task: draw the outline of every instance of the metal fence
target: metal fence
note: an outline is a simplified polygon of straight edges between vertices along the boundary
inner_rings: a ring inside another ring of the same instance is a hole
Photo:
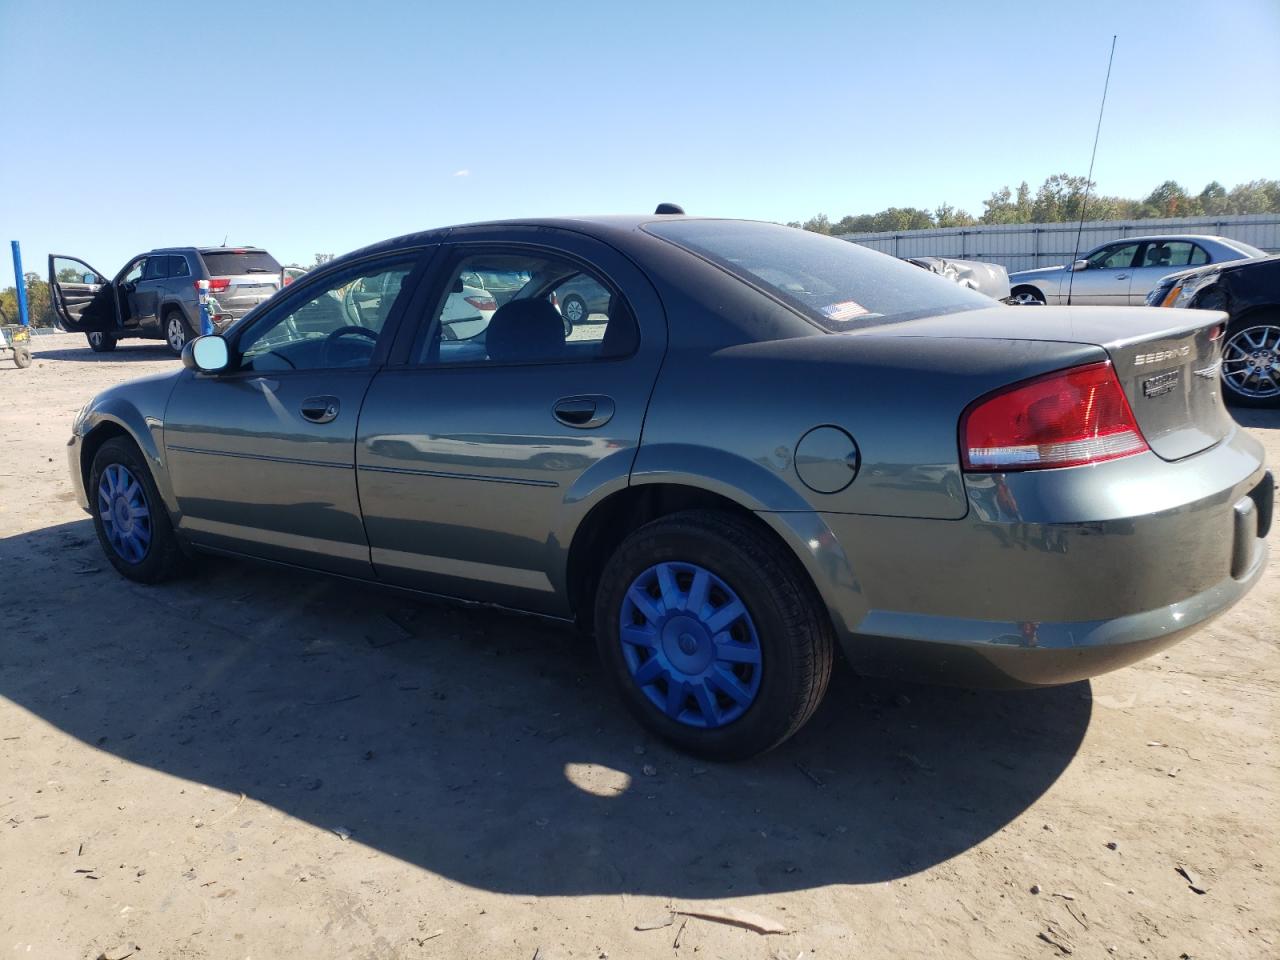
[[[998,225],[895,232],[844,234],[841,238],[899,257],[935,256],[993,262],[1005,266],[1010,272],[1070,262],[1076,244],[1077,223],[1042,223],[1035,224]],[[1102,243],[1122,237],[1162,234],[1212,234],[1239,240],[1272,253],[1280,252],[1280,216],[1273,214],[1238,216],[1175,218],[1086,222],[1080,237],[1080,254]]]

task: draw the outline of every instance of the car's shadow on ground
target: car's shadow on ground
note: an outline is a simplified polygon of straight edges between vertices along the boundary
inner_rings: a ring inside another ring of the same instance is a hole
[[[356,841],[476,888],[539,895],[627,892],[685,897],[710,897],[890,880],[935,865],[983,841],[1027,809],[1060,775],[1079,747],[1092,711],[1088,683],[1034,692],[978,693],[861,680],[839,669],[826,703],[803,733],[766,757],[730,766],[700,762],[647,739],[605,688],[590,645],[556,627],[494,613],[448,608],[314,576],[228,561],[207,562],[197,578],[153,589],[123,581],[103,559],[87,519],[10,538],[0,545],[0,563],[32,574],[24,602],[8,620],[0,694],[76,738],[138,764],[254,798],[320,827],[349,829]]]
[[[86,345],[80,348],[33,349],[33,362],[49,360],[61,362],[143,362],[169,358],[178,361],[176,357],[165,343],[158,341],[129,341],[127,345],[120,345],[115,350],[99,354]]]

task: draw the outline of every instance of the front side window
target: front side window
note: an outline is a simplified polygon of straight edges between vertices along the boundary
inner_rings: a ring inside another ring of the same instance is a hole
[[[1138,247],[1137,243],[1110,245],[1094,253],[1089,259],[1090,267],[1096,269],[1126,269],[1131,267]]]
[[[675,218],[645,225],[644,230],[707,259],[780,300],[830,332],[990,306],[993,300],[940,276],[850,242],[794,228],[766,223]]]
[[[141,280],[149,258],[144,257],[137,260],[130,266],[121,282],[126,283],[136,283]]]
[[[639,340],[634,318],[620,297],[593,271],[580,264],[551,255],[496,251],[459,258],[449,276],[445,295],[432,320],[417,360],[427,364],[515,364],[573,362],[625,356],[633,352]]]
[[[403,283],[415,265],[412,259],[393,263],[353,267],[335,274],[255,322],[239,339],[240,369],[256,371],[308,370],[363,367],[371,361]]]

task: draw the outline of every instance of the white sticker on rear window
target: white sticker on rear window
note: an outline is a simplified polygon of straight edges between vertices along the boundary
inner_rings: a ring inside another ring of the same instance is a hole
[[[822,308],[821,312],[829,319],[835,321],[847,321],[868,314],[869,310],[855,301],[849,300],[828,305]]]

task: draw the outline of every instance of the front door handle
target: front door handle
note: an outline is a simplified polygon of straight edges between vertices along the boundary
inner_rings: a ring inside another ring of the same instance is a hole
[[[331,422],[340,414],[340,402],[336,396],[315,396],[303,400],[300,408],[300,412],[303,418],[314,423],[321,424]]]
[[[607,396],[590,395],[561,398],[553,407],[553,414],[558,421],[568,426],[580,429],[589,429],[601,426],[608,422],[615,413],[616,408],[613,400]]]
[[[1125,273],[1121,273],[1116,275],[1115,279],[1119,280],[1128,279],[1129,275]]]

